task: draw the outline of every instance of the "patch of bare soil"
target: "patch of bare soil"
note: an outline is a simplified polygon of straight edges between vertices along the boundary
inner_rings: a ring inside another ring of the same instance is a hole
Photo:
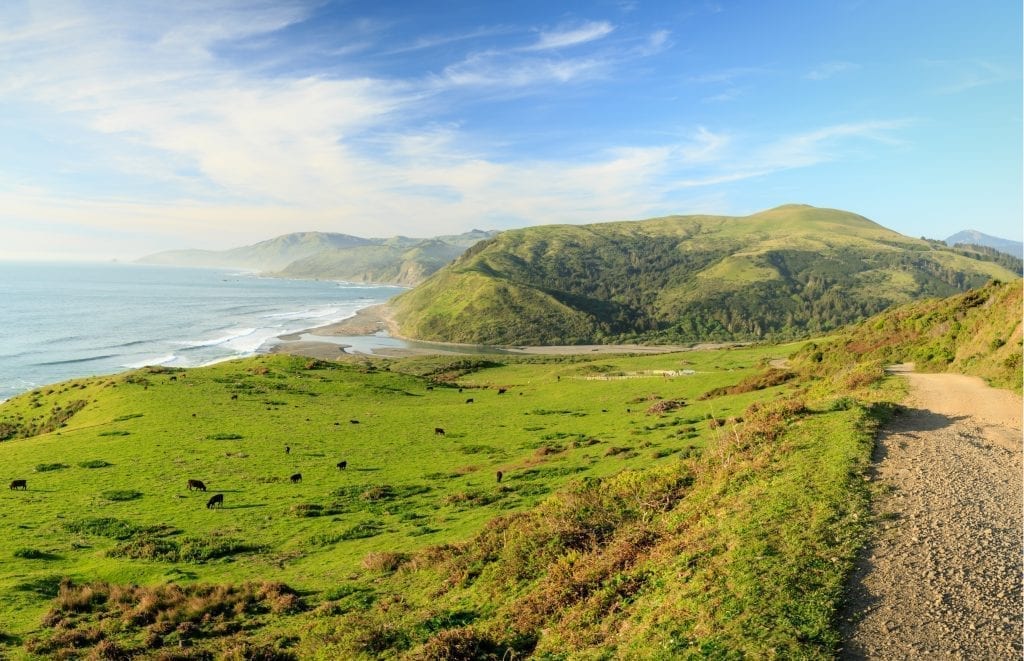
[[[842,622],[846,644],[841,657],[849,659],[1001,659],[1022,658],[1022,501],[1021,398],[1013,393],[991,388],[978,378],[949,374],[906,374],[912,390],[906,411],[895,417],[877,442],[874,479],[880,484],[874,512],[880,523],[879,534],[860,562],[852,581],[849,605]]]

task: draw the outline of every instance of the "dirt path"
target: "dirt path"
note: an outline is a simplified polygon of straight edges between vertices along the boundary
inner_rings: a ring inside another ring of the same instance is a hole
[[[845,648],[841,657],[849,659],[1020,659],[1022,651],[1022,503],[1021,398],[1013,393],[990,388],[979,379],[953,374],[913,374],[903,369],[912,389],[906,412],[894,418],[876,446],[874,478],[881,484],[875,507],[882,529],[856,570],[851,591],[851,604],[844,617]]]

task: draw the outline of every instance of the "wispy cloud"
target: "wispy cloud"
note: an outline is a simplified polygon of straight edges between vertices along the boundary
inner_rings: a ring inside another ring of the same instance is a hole
[[[513,34],[518,31],[514,27],[504,26],[483,27],[457,34],[427,36],[418,38],[410,44],[387,50],[381,51],[381,55],[391,55],[411,52],[490,37]]]
[[[504,227],[546,222],[580,222],[678,211],[680,188],[701,188],[702,200],[714,199],[713,184],[841,158],[855,141],[890,141],[900,126],[884,122],[837,125],[766,142],[707,125],[658,141],[600,141],[570,157],[534,157],[493,149],[454,120],[438,125],[430,110],[494,92],[522,93],[620,75],[633,63],[670,43],[668,31],[624,35],[608,22],[590,22],[539,33],[533,44],[469,53],[431,77],[417,73],[401,79],[354,75],[343,69],[308,75],[267,74],[267,69],[225,60],[223,47],[274,42],[277,32],[306,23],[311,14],[298,4],[215,1],[141,7],[127,2],[120,13],[90,14],[81,5],[44,2],[36,12],[0,11],[0,105],[29,110],[22,121],[58,148],[68,142],[90,143],[79,155],[61,155],[61,166],[86,180],[68,188],[50,181],[18,186],[11,154],[0,154],[0,233],[28,242],[38,235],[23,229],[55,221],[84,230],[52,244],[101,248],[112,237],[137,237],[141,226],[162,247],[183,247],[183,242],[225,247],[299,229],[418,235],[461,231],[474,226]],[[719,84],[764,71],[750,67],[709,75],[698,81]],[[90,191],[85,175],[98,169],[111,174],[109,188]],[[115,188],[130,176],[141,182],[137,192]],[[142,250],[140,240],[124,239],[122,250]],[[31,113],[48,116],[48,124],[36,123]],[[471,40],[471,30],[451,40]]]
[[[522,58],[510,53],[494,52],[473,53],[462,61],[444,68],[441,83],[457,86],[483,86],[507,88],[521,88],[550,83],[565,83],[596,77],[607,69],[609,63],[601,58],[585,57],[565,59],[543,58]]]
[[[842,61],[833,61],[820,64],[805,74],[803,78],[816,81],[825,80],[842,73],[860,68],[860,65],[854,63]]]
[[[701,84],[712,84],[733,83],[740,79],[770,72],[770,69],[762,67],[734,67],[732,68],[709,72],[689,77],[690,82]]]
[[[911,124],[909,120],[882,120],[839,124],[819,128],[809,131],[781,137],[766,142],[746,141],[743,150],[726,154],[720,149],[721,157],[709,173],[696,177],[685,177],[675,183],[681,188],[704,187],[770,175],[777,172],[812,166],[846,157],[856,144],[866,141],[896,146],[902,142],[893,133]]]
[[[590,22],[572,28],[564,28],[552,31],[541,31],[536,43],[526,47],[522,50],[535,51],[560,49],[583,44],[604,38],[613,32],[615,28],[611,23],[604,21]]]
[[[962,60],[927,60],[923,62],[924,66],[941,75],[941,80],[934,89],[935,94],[948,95],[963,93],[978,88],[1020,79],[1019,73],[1012,68],[1003,64],[983,59],[964,59]]]

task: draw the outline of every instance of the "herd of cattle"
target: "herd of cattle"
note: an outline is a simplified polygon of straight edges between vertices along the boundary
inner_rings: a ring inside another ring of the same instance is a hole
[[[199,479],[187,479],[187,490],[207,492],[207,486]],[[224,496],[221,492],[210,497],[206,504],[207,508],[223,507]],[[15,479],[10,483],[9,490],[27,490],[27,479]],[[293,484],[300,483],[302,479],[301,473],[295,473],[288,478]],[[337,469],[342,470],[347,469],[347,460],[341,460],[336,465]],[[438,436],[445,436],[445,429],[436,426],[433,433]],[[503,478],[503,472],[499,470],[496,473],[496,480],[499,484]],[[501,388],[497,391],[499,395],[507,393],[505,388]],[[285,445],[285,454],[290,454],[291,450],[290,446]],[[470,404],[474,402],[474,398],[468,398],[465,403]],[[359,420],[351,419],[350,424],[359,424]],[[237,395],[232,395],[231,399],[237,399]],[[431,386],[427,390],[434,390]],[[460,387],[459,392],[463,392]]]
[[[224,507],[224,493],[214,493],[206,503],[206,508],[210,510]],[[201,491],[206,493],[206,486],[202,480],[189,479],[187,485],[188,491]],[[10,489],[27,491],[29,487],[28,480],[11,480]],[[289,478],[294,485],[302,481],[302,473],[297,473]],[[340,471],[344,471],[348,466],[348,461],[343,459],[336,465]],[[444,436],[444,430],[439,427],[434,427],[434,436]],[[496,475],[499,484],[504,476],[500,470]],[[292,450],[291,446],[285,445],[285,454],[291,454]],[[504,388],[498,388],[498,394],[503,395],[508,391]],[[358,425],[359,421],[350,419],[349,424]],[[466,399],[467,404],[473,404],[473,397]],[[239,395],[231,395],[231,399],[238,399]],[[433,390],[433,386],[428,386],[426,390]],[[178,379],[171,377],[173,382]],[[458,391],[462,393],[462,387]],[[197,413],[193,413],[194,418]]]

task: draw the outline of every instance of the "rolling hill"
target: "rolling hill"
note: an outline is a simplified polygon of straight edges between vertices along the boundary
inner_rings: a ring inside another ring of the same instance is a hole
[[[223,251],[191,250],[166,251],[141,258],[138,263],[198,267],[225,267],[249,269],[284,277],[339,280],[409,285],[417,284],[477,242],[495,235],[493,231],[473,230],[467,233],[425,239],[398,236],[385,239],[359,237],[335,233],[309,232],[288,234],[255,244]]]
[[[419,339],[488,344],[570,344],[627,341],[687,341],[782,338],[827,331],[898,304],[928,296],[946,296],[985,284],[989,279],[1016,279],[1020,262],[1005,266],[1000,258],[901,235],[854,213],[801,205],[788,205],[744,217],[676,216],[640,221],[577,225],[548,225],[508,231],[478,244],[411,291],[393,300],[392,309],[401,334]]]

